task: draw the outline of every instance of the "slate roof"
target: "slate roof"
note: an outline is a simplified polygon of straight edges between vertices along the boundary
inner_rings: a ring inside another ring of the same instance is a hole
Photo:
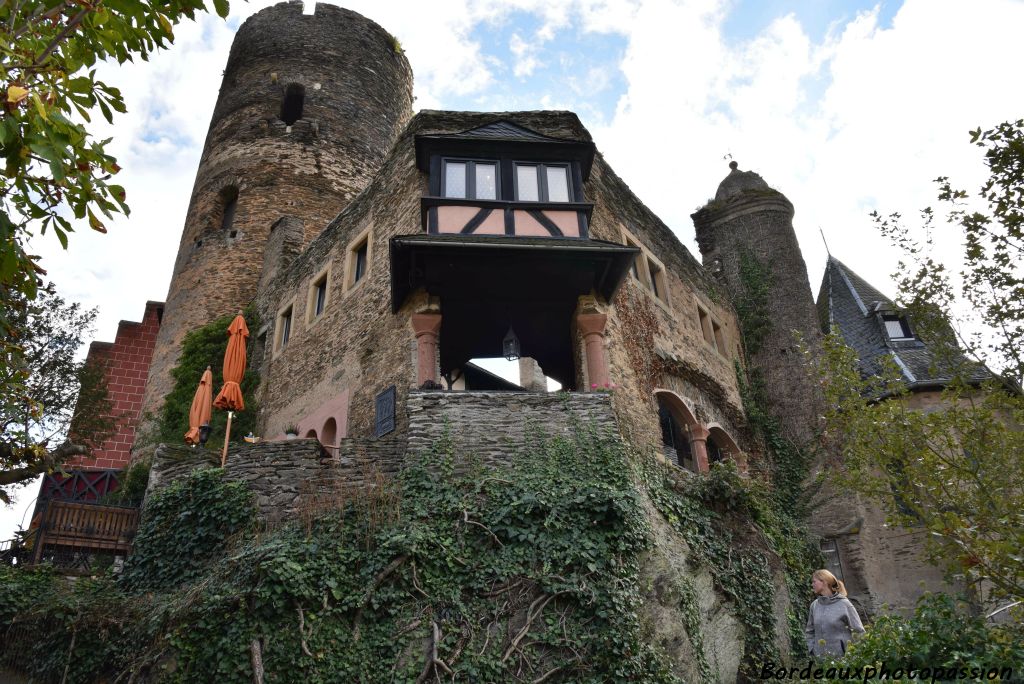
[[[837,327],[848,345],[857,352],[864,374],[877,374],[880,369],[879,361],[884,356],[890,356],[900,368],[911,389],[944,386],[949,380],[949,372],[936,367],[934,355],[925,343],[915,337],[911,340],[890,339],[886,332],[882,314],[897,313],[897,308],[890,299],[834,257],[829,256],[817,300],[817,307],[822,329],[825,333],[833,326]],[[972,369],[969,381],[980,382],[991,377],[991,373],[982,365],[978,364]],[[913,331],[913,320],[909,324]]]
[[[491,140],[516,140],[542,142],[560,141],[560,139],[543,135],[507,121],[501,120],[462,132],[448,135],[449,137],[470,138],[477,138]]]

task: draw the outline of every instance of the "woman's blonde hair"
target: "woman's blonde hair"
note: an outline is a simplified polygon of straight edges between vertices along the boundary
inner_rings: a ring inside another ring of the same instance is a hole
[[[833,573],[826,569],[819,569],[814,572],[812,577],[821,580],[833,593],[846,597],[847,593],[844,583],[835,577]]]

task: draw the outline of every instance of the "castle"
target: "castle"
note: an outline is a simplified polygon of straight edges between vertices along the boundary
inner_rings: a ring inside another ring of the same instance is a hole
[[[770,410],[794,445],[813,442],[821,413],[818,386],[792,334],[799,330],[814,354],[825,322],[865,326],[868,348],[912,348],[920,344],[884,297],[837,261],[829,262],[817,308],[792,223],[794,206],[755,173],[732,166],[711,201],[692,216],[701,253],[700,263],[609,167],[575,113],[412,111],[412,70],[394,38],[378,25],[351,11],[321,3],[310,16],[294,1],[262,10],[243,23],[234,40],[198,170],[166,302],[147,305],[158,326],[143,394],[129,409],[156,414],[167,394],[184,335],[216,318],[253,305],[259,316],[250,363],[260,374],[258,423],[265,440],[283,438],[286,426],[297,424],[301,436],[314,437],[336,458],[354,450],[401,455],[424,424],[447,418],[469,436],[511,429],[526,416],[544,422],[554,402],[544,403],[545,375],[569,392],[608,407],[623,437],[700,476],[717,460],[734,460],[742,472],[764,467],[763,447],[751,429],[741,397],[740,376],[756,370],[764,381]],[[916,536],[888,529],[876,504],[836,496],[815,519],[824,555],[864,608],[912,606],[922,577],[936,585],[941,575],[922,561]],[[753,274],[759,274],[761,331],[754,346],[741,332],[740,308],[749,308]],[[519,388],[478,369],[470,360],[500,356],[520,361]]]

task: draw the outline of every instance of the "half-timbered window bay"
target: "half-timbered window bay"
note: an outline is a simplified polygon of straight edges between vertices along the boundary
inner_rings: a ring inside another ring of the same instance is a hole
[[[589,175],[595,149],[591,142],[546,136],[510,122],[500,120],[461,133],[423,134],[416,137],[418,167],[429,176],[429,187],[422,204],[425,232],[439,234],[586,238],[593,205],[585,201],[583,186]]]

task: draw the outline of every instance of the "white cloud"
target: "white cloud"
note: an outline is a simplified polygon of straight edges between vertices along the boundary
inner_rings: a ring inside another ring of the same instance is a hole
[[[509,48],[514,58],[513,73],[517,78],[524,78],[531,75],[541,63],[536,55],[537,47],[536,43],[528,43],[521,38],[517,32],[510,37]]]

